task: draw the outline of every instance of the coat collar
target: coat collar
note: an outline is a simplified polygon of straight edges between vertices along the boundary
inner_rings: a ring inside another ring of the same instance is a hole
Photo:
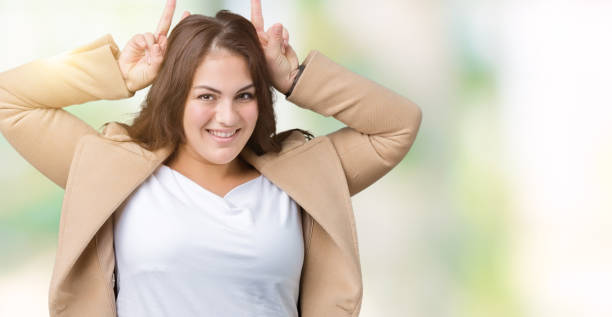
[[[113,214],[135,189],[149,177],[171,153],[171,148],[163,148],[151,153],[130,142],[117,142],[112,139],[96,135],[87,135],[81,140],[74,156],[62,209],[58,248],[55,267],[57,282],[61,283],[68,275],[78,259],[100,228]],[[354,226],[350,198],[342,169],[332,144],[327,137],[318,137],[306,142],[300,132],[294,134],[287,138],[280,153],[267,153],[259,157],[246,147],[240,154],[244,159],[273,183],[282,189],[314,219],[330,236],[338,246],[354,263],[358,263],[357,241]]]

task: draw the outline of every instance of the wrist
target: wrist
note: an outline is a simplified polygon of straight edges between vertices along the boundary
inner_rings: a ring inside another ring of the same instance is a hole
[[[129,78],[128,74],[128,70],[127,70],[125,65],[119,60],[118,61],[118,67],[120,71],[123,81],[127,90],[131,93],[136,93],[134,92],[138,89],[134,89],[133,84]]]
[[[296,69],[291,72],[289,83],[290,83],[289,87],[284,93],[283,91],[284,95],[288,98],[290,96],[294,89],[305,67],[305,65],[301,64]]]

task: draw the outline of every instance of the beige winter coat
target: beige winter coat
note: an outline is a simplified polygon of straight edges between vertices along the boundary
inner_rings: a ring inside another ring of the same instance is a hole
[[[121,76],[117,62],[119,51],[111,36],[107,35],[89,44],[62,55],[32,62],[0,74],[0,130],[13,147],[30,163],[65,190],[60,222],[58,247],[49,293],[50,316],[116,316],[114,285],[113,212],[171,153],[169,148],[150,152],[131,142],[121,142],[129,139],[124,129],[116,123],[109,123],[101,133],[61,108],[100,99],[118,99],[132,97]],[[246,148],[239,154],[268,179],[286,192],[302,208],[305,255],[300,285],[299,310],[302,317],[343,316],[358,316],[362,300],[362,281],[357,239],[351,197],[381,178],[402,160],[413,143],[421,122],[421,112],[418,106],[401,96],[338,65],[319,52],[313,50],[305,60],[305,70],[288,100],[299,106],[342,121],[347,127],[308,141],[301,133],[295,132],[285,141],[281,152],[257,156]]]

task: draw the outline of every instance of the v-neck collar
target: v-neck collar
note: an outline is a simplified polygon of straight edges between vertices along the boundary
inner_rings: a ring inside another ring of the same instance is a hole
[[[150,152],[132,143],[119,145],[116,140],[129,140],[123,128],[116,124],[102,137],[93,134],[82,137],[78,145],[72,162],[68,184],[62,208],[62,222],[60,226],[58,255],[55,257],[62,260],[55,264],[54,268],[57,272],[52,287],[63,283],[80,256],[106,221],[128,196],[166,160],[172,152],[173,148],[169,146]],[[239,155],[269,180],[283,190],[314,219],[329,236],[355,263],[359,263],[357,247],[354,228],[346,222],[348,216],[350,222],[354,222],[346,181],[332,142],[327,137],[317,137],[304,144],[303,135],[295,133],[283,143],[286,145],[280,153],[270,152],[258,156],[246,146]],[[63,229],[70,228],[69,233]]]
[[[195,188],[199,191],[202,191],[209,195],[213,195],[216,199],[226,201],[227,203],[228,198],[231,194],[239,189],[247,186],[251,183],[253,183],[257,181],[264,176],[261,174],[257,177],[249,180],[238,185],[234,187],[230,190],[223,196],[221,196],[202,186],[185,175],[184,175],[178,171],[173,169],[165,164],[161,164],[160,167],[165,169],[172,174],[178,182],[176,178],[180,178],[184,182],[188,183],[191,186]]]

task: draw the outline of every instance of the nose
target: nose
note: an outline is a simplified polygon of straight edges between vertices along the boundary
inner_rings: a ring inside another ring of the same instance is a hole
[[[220,123],[225,126],[231,127],[236,125],[239,121],[239,115],[235,110],[233,106],[233,100],[230,98],[223,98],[216,106],[216,110],[215,117],[216,121]]]

